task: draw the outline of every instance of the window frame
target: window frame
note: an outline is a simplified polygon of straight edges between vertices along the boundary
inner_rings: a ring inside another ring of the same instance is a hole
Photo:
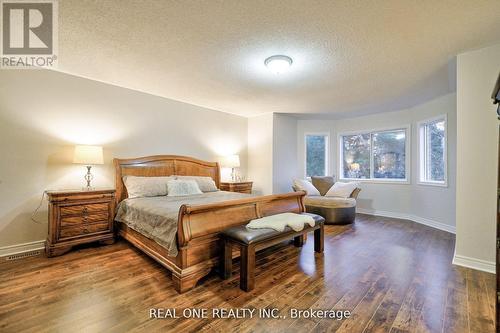
[[[447,114],[443,114],[438,116],[422,120],[417,123],[417,131],[418,139],[417,143],[418,159],[419,172],[418,173],[417,184],[427,186],[448,187],[448,119]],[[444,181],[434,181],[425,179],[426,167],[427,154],[426,143],[426,135],[423,135],[423,130],[425,126],[431,123],[435,122],[440,120],[444,120],[445,124],[444,129],[444,137],[445,141],[444,150]]]
[[[338,133],[337,138],[338,158],[337,169],[338,179],[344,181],[352,181],[379,184],[411,184],[411,126],[409,123],[408,125],[396,126],[388,128],[384,128],[368,130],[352,131]],[[373,178],[374,172],[373,143],[372,135],[377,133],[397,131],[400,130],[405,130],[405,179]],[[343,177],[343,137],[351,135],[362,135],[365,134],[370,134],[370,178],[347,178]]]
[[[330,162],[329,164],[330,153],[329,148],[330,150],[330,133],[328,132],[304,132],[304,176],[307,180],[311,177],[307,175],[307,136],[322,136],[326,137],[325,142],[325,175],[323,176],[328,176],[330,172],[329,168]]]

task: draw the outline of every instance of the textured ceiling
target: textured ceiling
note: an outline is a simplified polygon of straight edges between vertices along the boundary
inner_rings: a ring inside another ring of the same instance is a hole
[[[361,1],[259,1],[210,1],[64,0],[59,2],[59,70],[69,73],[221,111],[247,116],[271,112],[297,113],[356,112],[367,110],[378,112],[405,107],[453,91],[455,87],[453,72],[449,70],[456,54],[500,42],[500,12],[498,0],[488,1],[477,0]],[[263,66],[264,58],[274,54],[287,54],[295,60],[290,72],[278,76],[271,73]]]

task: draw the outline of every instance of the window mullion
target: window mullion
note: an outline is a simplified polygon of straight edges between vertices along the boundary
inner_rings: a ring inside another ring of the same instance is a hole
[[[430,125],[428,129],[428,133],[427,138],[428,138],[427,147],[428,150],[427,155],[427,165],[428,179],[429,181],[433,181],[432,176],[432,145],[431,134],[431,130]]]
[[[374,155],[373,148],[373,133],[370,133],[370,179],[374,179],[374,160],[373,153]]]
[[[425,139],[424,154],[424,171],[425,181],[428,181],[429,179],[429,129],[427,124],[425,127],[425,134],[424,141]]]
[[[418,181],[422,181],[425,180],[425,169],[423,166],[425,162],[424,157],[425,154],[423,152],[425,148],[424,147],[424,135],[425,127],[419,124],[418,129],[418,159]]]
[[[329,136],[325,135],[324,136],[324,145],[325,149],[324,156],[324,176],[328,176],[329,174],[329,169],[328,171],[329,165]]]
[[[424,127],[424,180],[427,181],[429,180],[429,160],[428,156],[429,152],[428,141],[428,125],[427,123]]]
[[[343,142],[344,138],[343,136],[339,136],[339,142],[337,143],[337,147],[339,154],[338,153],[339,158],[337,162],[338,168],[338,172],[337,179],[341,179],[344,178],[344,169],[343,164],[344,154],[343,150],[344,144]]]
[[[428,155],[427,139],[428,127],[426,123],[422,128],[422,146],[421,151],[422,161],[421,165],[422,169],[421,171],[423,176],[423,181],[427,181],[428,179],[428,165],[427,160],[428,162],[427,153]]]

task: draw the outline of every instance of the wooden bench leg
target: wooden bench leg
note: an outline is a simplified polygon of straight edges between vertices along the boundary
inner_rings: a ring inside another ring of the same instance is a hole
[[[223,251],[221,261],[220,259],[221,265],[220,270],[222,280],[223,279],[228,279],[231,277],[232,273],[232,247],[231,243],[226,240],[223,240]]]
[[[315,252],[322,253],[324,249],[324,226],[325,225],[321,224],[320,228],[315,230],[314,233],[314,248]]]
[[[241,259],[240,282],[240,288],[245,291],[250,291],[254,289],[255,279],[255,248],[253,244],[248,246],[241,246]]]
[[[300,235],[295,237],[294,238],[294,245],[297,247],[302,247],[304,244],[304,235]]]

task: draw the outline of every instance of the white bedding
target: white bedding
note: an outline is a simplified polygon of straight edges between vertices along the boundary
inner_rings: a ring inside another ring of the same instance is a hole
[[[280,232],[283,232],[287,226],[296,231],[300,231],[304,229],[305,224],[309,224],[312,228],[315,224],[315,222],[312,216],[307,215],[292,213],[283,213],[252,220],[247,224],[247,228],[254,229],[261,229],[266,228],[273,229]]]

